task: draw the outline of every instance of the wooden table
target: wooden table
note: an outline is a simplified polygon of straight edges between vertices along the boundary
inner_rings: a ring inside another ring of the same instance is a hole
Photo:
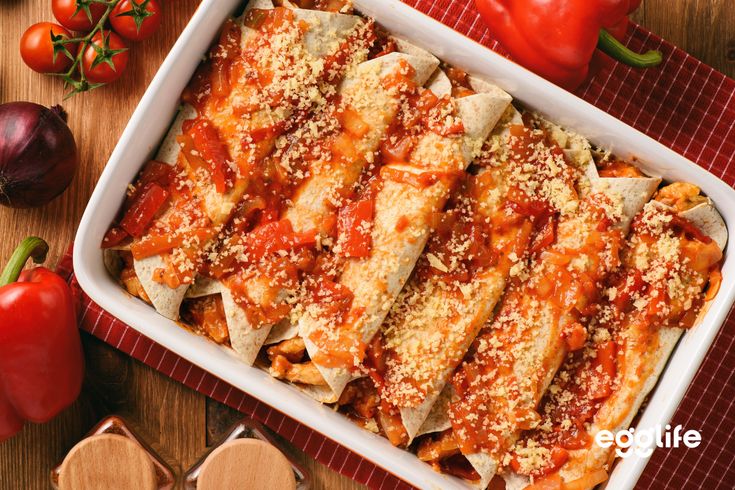
[[[178,470],[185,469],[241,415],[175,382],[85,334],[84,339],[87,367],[87,377],[83,393],[77,403],[46,425],[28,425],[20,435],[0,445],[0,489],[48,489],[48,472],[97,420],[111,412],[128,415],[143,425],[151,437],[176,464]],[[71,187],[63,196],[44,208],[33,210],[0,209],[0,258],[6,260],[19,240],[32,233],[44,237],[51,243],[50,264],[54,264],[74,237],[76,227],[99,175],[134,108],[164,57],[198,4],[198,0],[164,1],[164,24],[154,38],[133,47],[127,73],[114,85],[72,98],[63,104],[70,116],[69,124],[77,139],[81,157],[79,171]],[[730,0],[646,0],[636,15],[636,20],[729,76],[735,76],[735,11],[727,5]],[[53,19],[49,0],[2,0],[0,11],[0,102],[27,100],[50,106],[61,101],[64,91],[59,80],[36,74],[22,64],[17,47],[22,32],[29,24]],[[362,488],[293,449],[291,453],[312,473],[315,488],[344,489]]]

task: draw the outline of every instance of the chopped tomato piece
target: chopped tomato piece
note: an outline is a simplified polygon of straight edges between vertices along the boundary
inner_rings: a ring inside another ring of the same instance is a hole
[[[300,233],[295,233],[289,220],[283,218],[283,220],[271,222],[260,226],[248,234],[245,239],[250,252],[259,257],[281,251],[289,251],[301,246],[308,246],[316,243],[316,232],[312,231]]]
[[[354,296],[351,290],[343,285],[325,278],[321,278],[311,289],[311,301],[320,306],[321,313],[330,318],[336,318],[341,323],[351,307]]]
[[[396,224],[395,229],[396,232],[400,233],[407,229],[410,224],[410,220],[404,215],[400,216]]]
[[[587,332],[584,326],[578,322],[574,322],[571,326],[564,334],[567,346],[570,351],[575,351],[580,349],[584,347],[587,336]]]
[[[235,235],[243,235],[248,232],[256,221],[256,215],[265,210],[268,204],[262,196],[256,196],[252,198],[244,200],[238,207],[228,223],[228,227]]]
[[[256,225],[261,226],[277,221],[280,213],[278,209],[270,205],[260,211],[258,220]]]
[[[316,244],[317,230],[309,230],[305,232],[294,232],[293,238],[293,242],[295,246],[299,247],[304,246],[310,246]]]
[[[539,231],[535,236],[532,244],[530,248],[530,253],[534,254],[546,249],[549,246],[554,243],[556,236],[557,221],[555,216],[549,214],[542,218],[541,223],[538,227]]]
[[[216,188],[217,192],[224,193],[227,189],[231,188],[235,178],[233,169],[230,165],[231,158],[228,149],[221,139],[217,128],[210,122],[204,119],[199,119],[192,127],[190,131],[193,139],[194,146],[208,165],[210,169],[212,181]]]
[[[200,170],[209,171],[209,167],[208,165],[201,156],[200,152],[195,148],[192,136],[190,134],[190,130],[194,125],[193,121],[189,126],[189,129],[183,129],[185,132],[177,137],[177,141],[180,145],[186,161],[191,170],[189,173],[196,172]],[[182,126],[182,129],[186,127],[188,122],[197,120],[186,120]]]
[[[402,92],[411,92],[416,88],[416,84],[413,79],[416,72],[412,65],[407,61],[403,59],[398,61],[399,70],[393,70],[392,73],[382,78],[381,85],[387,90],[397,89]]]
[[[155,183],[149,183],[138,194],[135,200],[125,214],[120,223],[120,227],[130,235],[137,238],[142,236],[150,223],[161,209],[168,199],[169,193],[159,185]]]
[[[150,183],[156,183],[162,187],[166,188],[173,183],[175,176],[175,167],[166,163],[153,160],[151,160],[143,168],[138,179],[137,185],[144,186]]]
[[[249,250],[258,256],[261,256],[283,250],[288,250],[290,245],[289,241],[293,233],[293,229],[290,221],[286,220],[272,222],[262,225],[255,229],[247,235],[246,240]]]
[[[182,101],[191,105],[200,110],[206,101],[208,96],[212,92],[211,87],[211,64],[201,63],[196,70],[190,82],[184,90],[182,94]]]
[[[341,240],[343,255],[347,257],[366,257],[370,255],[372,243],[371,227],[374,211],[374,202],[371,200],[362,200],[349,203],[340,210],[338,218],[338,235]]]
[[[114,247],[118,245],[130,236],[125,230],[118,226],[112,226],[107,232],[104,237],[102,244],[102,248],[109,248]]]
[[[394,139],[395,141],[391,138],[384,140],[380,148],[381,155],[383,159],[384,164],[399,164],[408,162],[414,147],[415,142],[413,137],[409,135]]]
[[[529,199],[525,192],[513,186],[509,191],[508,198],[508,205],[514,211],[524,216],[528,216],[533,217],[539,220],[537,225],[539,229],[539,234],[549,233],[553,241],[556,228],[554,223],[549,217],[553,215],[553,212],[546,201],[542,200],[533,200]],[[552,230],[546,231],[545,227],[550,220],[553,226]]]

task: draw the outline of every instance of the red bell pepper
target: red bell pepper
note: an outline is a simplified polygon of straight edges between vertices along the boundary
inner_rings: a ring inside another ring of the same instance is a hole
[[[217,192],[222,193],[231,188],[235,179],[235,174],[229,163],[231,160],[229,151],[225,143],[221,140],[219,132],[215,126],[205,119],[198,119],[189,131],[192,135],[194,146],[201,156],[210,167],[212,181],[215,185]]]
[[[660,65],[662,57],[659,51],[649,51],[644,54],[633,53],[615,38],[624,35],[628,20],[627,16],[640,5],[641,0],[474,0],[483,19],[490,29],[490,35],[501,43],[515,61],[547,79],[569,90],[573,90],[585,80],[590,72],[590,66],[597,49],[615,59],[631,66],[643,68]]]
[[[78,397],[82,384],[84,367],[82,350],[76,320],[76,307],[70,288],[60,276],[43,267],[39,267],[20,273],[29,256],[40,264],[45,258],[49,246],[39,238],[31,237],[24,240],[16,250],[0,278],[0,442],[21,430],[25,421],[40,423],[50,420]]]
[[[282,220],[267,223],[256,228],[245,236],[245,242],[248,250],[256,258],[275,253],[285,251],[290,251],[303,246],[313,246],[316,242],[316,230],[311,230],[304,232],[295,232],[289,219],[280,219]]]
[[[138,238],[142,236],[155,217],[167,201],[170,193],[155,183],[149,183],[140,191],[132,204],[120,222],[120,227],[131,236]]]

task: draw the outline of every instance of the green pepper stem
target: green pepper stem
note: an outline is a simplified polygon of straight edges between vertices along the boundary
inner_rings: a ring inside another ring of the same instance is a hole
[[[614,59],[632,67],[643,68],[654,67],[660,65],[663,59],[661,52],[656,50],[650,50],[642,54],[636,53],[630,50],[603,28],[599,33],[599,38],[597,47],[606,54]]]
[[[32,258],[35,264],[43,264],[50,246],[42,239],[37,237],[26,237],[19,245],[14,252],[0,276],[0,287],[16,282],[28,259]]]

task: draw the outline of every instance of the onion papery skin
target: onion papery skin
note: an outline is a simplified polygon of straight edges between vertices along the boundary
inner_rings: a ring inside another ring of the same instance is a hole
[[[42,206],[61,194],[72,182],[78,163],[78,154],[73,135],[66,123],[66,114],[60,106],[49,108],[30,102],[12,102],[0,105],[0,204],[15,208],[28,208]]]

